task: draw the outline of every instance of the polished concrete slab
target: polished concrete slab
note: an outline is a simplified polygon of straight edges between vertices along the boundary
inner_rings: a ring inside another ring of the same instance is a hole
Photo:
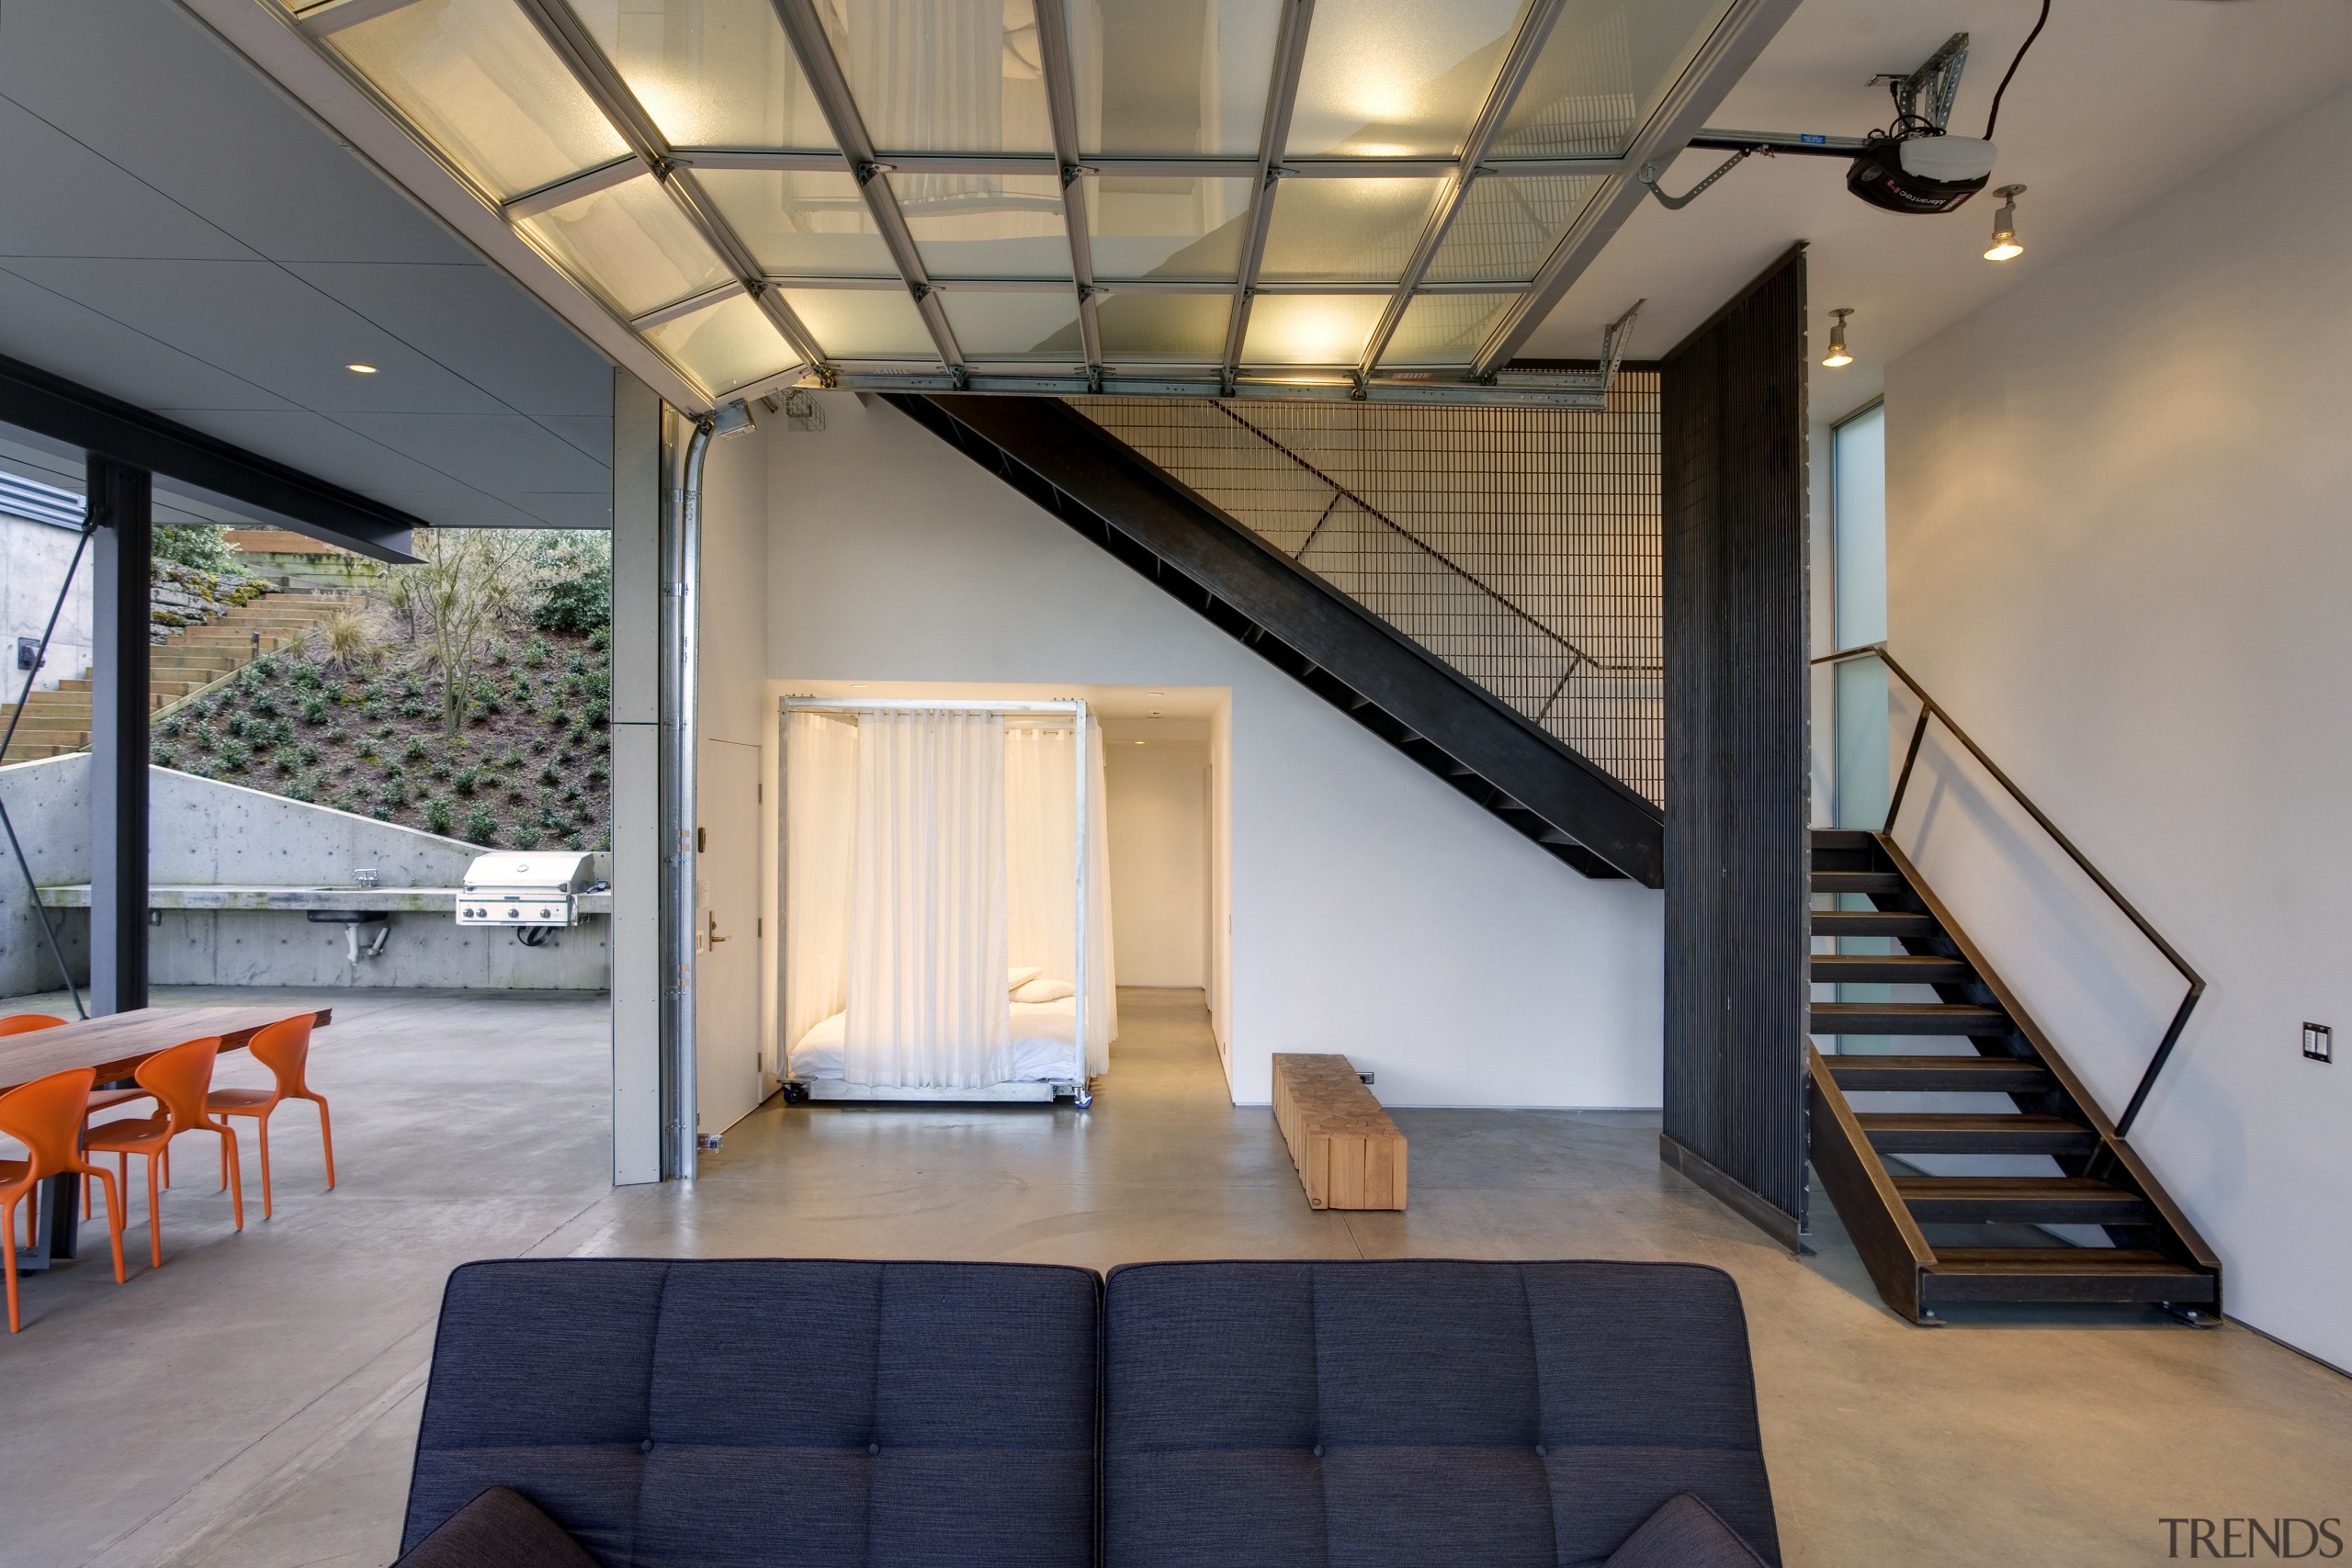
[[[1442,1111],[1396,1113],[1413,1145],[1413,1208],[1401,1214],[1310,1212],[1266,1111],[1228,1105],[1195,992],[1125,992],[1114,1069],[1092,1110],[766,1107],[729,1131],[694,1185],[615,1190],[607,1186],[605,1013],[594,998],[482,994],[340,995],[316,1051],[314,1080],[335,1102],[339,1189],[324,1191],[313,1133],[291,1109],[277,1132],[278,1216],[237,1234],[193,1140],[165,1208],[166,1265],[117,1289],[99,1262],[26,1281],[27,1332],[0,1346],[0,1562],[113,1568],[376,1568],[392,1557],[441,1278],[467,1258],[575,1253],[974,1258],[1110,1265],[1157,1257],[1421,1257],[1682,1258],[1724,1266],[1740,1281],[1751,1322],[1768,1452],[1790,1564],[2135,1564],[2167,1561],[2166,1517],[2352,1516],[2352,1382],[2236,1326],[2198,1332],[2132,1313],[1988,1312],[1943,1330],[1915,1329],[1884,1312],[1823,1203],[1815,1256],[1796,1260],[1657,1163],[1654,1114]],[[250,994],[175,992],[178,1001]],[[243,1059],[224,1077],[259,1077]]]

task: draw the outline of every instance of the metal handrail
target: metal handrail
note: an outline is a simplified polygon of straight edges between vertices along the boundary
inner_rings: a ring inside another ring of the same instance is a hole
[[[2186,980],[2189,987],[2115,1128],[2119,1136],[2128,1134],[2202,994],[2206,982],[2167,941],[1892,655],[1883,641],[1841,650],[1812,660],[1814,665],[1842,663],[1867,657],[1876,658],[1909,689],[1921,704],[1882,831],[1892,836],[1930,718],[1938,719]]]

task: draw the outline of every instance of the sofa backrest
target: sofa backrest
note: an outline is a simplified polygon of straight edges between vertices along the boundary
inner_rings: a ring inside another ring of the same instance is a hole
[[[445,1298],[404,1527],[403,1551],[489,1485],[515,1487],[576,1535],[607,1567],[834,1568],[884,1562],[1085,1568],[1096,1561],[1099,1280],[1089,1270],[1026,1265],[752,1260],[549,1259],[472,1263],[453,1274]]]
[[[1779,1559],[1743,1314],[1734,1281],[1717,1269],[1673,1263],[1396,1261],[1149,1263],[1114,1269],[1106,1283],[1103,1505],[1105,1568],[1225,1568],[1245,1564],[1480,1564],[1482,1568],[1556,1568],[1600,1563],[1663,1503],[1685,1491],[1698,1495],[1771,1564]]]

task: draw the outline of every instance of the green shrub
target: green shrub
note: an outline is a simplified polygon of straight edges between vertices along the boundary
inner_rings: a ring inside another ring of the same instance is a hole
[[[547,630],[571,635],[595,635],[609,625],[611,615],[611,559],[608,536],[564,530],[542,536],[534,552],[534,590],[526,614],[533,626]]]
[[[337,809],[356,814],[362,809],[363,802],[359,794],[356,789],[345,788],[334,794],[329,804]]]
[[[361,710],[364,716],[371,722],[379,722],[385,720],[390,714],[390,706],[381,698],[372,698],[364,703]]]
[[[199,751],[211,751],[217,748],[218,738],[209,725],[198,722],[190,732],[191,744]]]
[[[496,816],[486,804],[477,804],[467,813],[463,823],[462,837],[469,841],[484,846],[493,845],[497,837],[500,824]]]
[[[526,821],[515,825],[509,836],[515,849],[526,851],[535,849],[541,840],[541,832],[537,825]]]
[[[220,728],[227,736],[235,739],[243,739],[247,733],[248,722],[243,715],[231,715]]]
[[[328,738],[331,742],[337,744],[347,742],[349,739],[349,732],[347,727],[337,723],[328,733]]]
[[[330,705],[324,696],[315,694],[303,698],[300,706],[300,716],[305,722],[314,725],[325,724],[329,716]]]
[[[411,699],[401,702],[394,710],[399,716],[404,719],[415,720],[425,716],[433,710],[428,704],[421,700]]]
[[[559,785],[562,781],[562,775],[557,767],[555,760],[551,758],[543,762],[538,773],[539,778],[543,784],[549,785]]]
[[[427,749],[421,738],[413,735],[408,740],[401,752],[402,759],[412,763],[424,760],[427,754]]]
[[[534,636],[526,645],[523,657],[524,663],[528,667],[535,669],[547,665],[552,656],[552,650],[543,637]]]
[[[177,738],[185,727],[185,721],[179,715],[174,714],[164,720],[157,728],[160,734],[166,738]]]
[[[272,762],[280,777],[289,777],[296,773],[303,763],[298,749],[281,745],[272,755]]]
[[[242,741],[231,740],[223,743],[220,749],[220,757],[221,765],[225,771],[232,773],[243,772],[249,765],[252,758],[251,749]]]
[[[409,797],[404,781],[396,777],[387,777],[375,792],[377,801],[389,809],[396,809],[405,804]]]
[[[293,685],[305,692],[318,692],[323,687],[324,678],[317,664],[305,660],[293,666],[289,678]]]
[[[408,698],[423,698],[428,694],[427,688],[413,671],[403,671],[400,682],[400,694]]]
[[[318,776],[313,773],[300,775],[287,786],[284,792],[288,797],[305,803],[315,803],[319,785]]]
[[[488,650],[487,661],[495,666],[503,667],[511,661],[512,656],[511,650],[502,642],[493,642]]]
[[[608,650],[610,646],[610,629],[608,625],[600,625],[589,633],[588,642],[590,648],[599,651]]]
[[[455,772],[450,782],[457,793],[462,795],[470,795],[474,793],[481,773],[478,767],[467,767]]]
[[[320,755],[319,749],[313,744],[306,742],[299,747],[298,753],[300,762],[306,767],[314,767],[318,761]]]
[[[423,807],[423,818],[429,831],[446,836],[450,830],[453,819],[453,810],[449,799],[445,795],[435,794],[425,801]]]
[[[159,741],[151,747],[151,761],[155,764],[167,767],[175,766],[177,759],[176,747]]]
[[[533,754],[543,754],[548,750],[548,741],[545,736],[534,736],[529,743]]]
[[[249,705],[254,714],[267,718],[275,718],[282,710],[277,694],[266,687],[254,694]]]
[[[376,741],[371,739],[362,739],[356,747],[356,753],[359,758],[371,761],[378,761],[379,753]]]

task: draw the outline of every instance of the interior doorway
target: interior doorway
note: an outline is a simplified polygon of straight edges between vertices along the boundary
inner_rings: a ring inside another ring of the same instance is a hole
[[[763,1097],[760,1048],[762,919],[760,913],[761,750],[754,746],[707,739],[698,745],[696,892],[697,903],[695,1039],[697,1132],[718,1134],[756,1108]]]
[[[1208,983],[1210,940],[1210,761],[1208,741],[1203,739],[1122,736],[1106,749],[1114,940],[1120,981],[1129,987],[1205,990]]]

